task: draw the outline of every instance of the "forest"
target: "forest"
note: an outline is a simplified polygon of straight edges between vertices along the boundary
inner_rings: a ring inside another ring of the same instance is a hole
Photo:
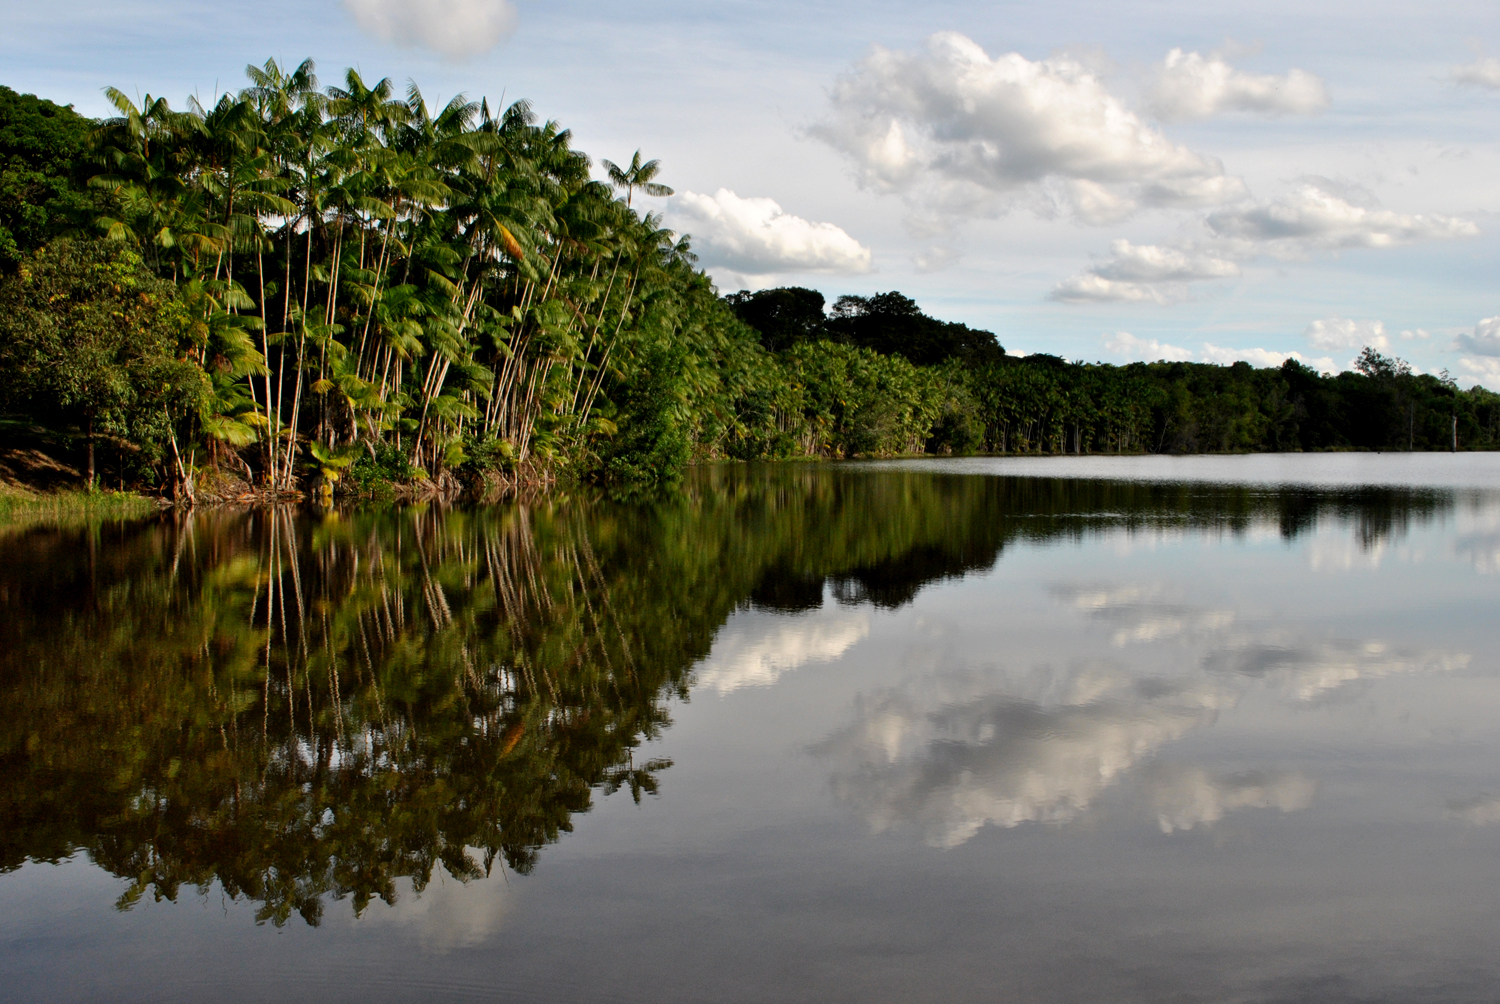
[[[992,333],[934,319],[899,291],[834,299],[801,287],[721,294],[697,264],[690,240],[634,206],[635,197],[671,195],[655,159],[594,160],[573,147],[569,131],[520,100],[503,107],[459,96],[435,108],[413,82],[401,93],[388,77],[369,84],[353,69],[326,87],[311,63],[249,67],[246,88],[175,108],[164,98],[105,91],[118,114],[96,122],[52,101],[0,87],[0,439],[63,457],[97,485],[159,492],[182,501],[256,493],[375,491],[388,484],[450,488],[587,481],[626,484],[667,481],[699,461],[969,453],[1091,453],[1493,449],[1500,444],[1500,394],[1428,374],[1367,348],[1354,371],[1326,377],[1292,360],[1278,368],[1178,363],[1091,364],[1042,354],[1010,356]]]

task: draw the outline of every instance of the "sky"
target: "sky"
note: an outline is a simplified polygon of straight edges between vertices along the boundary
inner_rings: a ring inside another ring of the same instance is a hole
[[[1290,355],[1326,371],[1344,370],[1367,344],[1418,369],[1500,390],[1500,6],[1490,2],[1092,2],[884,2],[500,0],[316,0],[253,2],[55,0],[47,5],[0,0],[0,82],[102,116],[110,113],[102,88],[165,96],[176,106],[244,86],[246,63],[315,61],[326,85],[354,66],[367,79],[415,80],[430,102],[462,93],[506,103],[521,97],[574,133],[576,146],[598,161],[657,157],[675,196],[645,203],[691,241],[722,292],[801,284],[835,296],[899,289],[933,315],[993,331],[1008,351],[1112,362],[1157,358],[1277,365]]]

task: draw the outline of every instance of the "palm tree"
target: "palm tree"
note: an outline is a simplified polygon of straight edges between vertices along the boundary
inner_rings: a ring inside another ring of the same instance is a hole
[[[611,185],[627,191],[627,208],[632,205],[633,191],[638,188],[647,195],[655,197],[668,197],[674,194],[674,190],[667,186],[653,181],[660,170],[660,161],[655,159],[642,163],[640,150],[636,150],[629,166],[625,170],[609,160],[600,161],[607,171]]]

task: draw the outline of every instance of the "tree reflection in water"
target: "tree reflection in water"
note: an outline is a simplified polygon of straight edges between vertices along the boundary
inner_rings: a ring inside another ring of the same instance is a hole
[[[171,514],[138,523],[14,531],[0,541],[0,811],[0,869],[84,853],[128,883],[122,909],[147,894],[172,900],[184,884],[256,901],[259,921],[319,923],[326,900],[351,897],[357,913],[375,897],[392,902],[400,878],[422,890],[438,865],[460,881],[490,873],[496,862],[524,874],[599,792],[654,793],[667,761],[641,757],[641,745],[669,725],[669,701],[688,698],[692,667],[708,654],[716,631],[738,605],[799,611],[835,601],[895,608],[930,581],[991,568],[1008,542],[1081,536],[1099,528],[1172,526],[1237,532],[1272,524],[1289,538],[1330,517],[1351,524],[1364,547],[1453,505],[1447,494],[1396,490],[1332,492],[1048,479],[988,478],[796,465],[707,469],[669,496],[629,504],[579,496],[464,510],[427,506],[321,515],[284,509]]]

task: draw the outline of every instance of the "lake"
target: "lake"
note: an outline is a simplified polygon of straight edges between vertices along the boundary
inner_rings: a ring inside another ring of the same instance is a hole
[[[704,467],[676,490],[635,502],[567,492],[528,504],[207,511],[84,528],[0,531],[0,998],[21,1001],[1090,1001],[1191,1002],[1494,1001],[1500,969],[1500,455],[1347,455],[995,459]]]

